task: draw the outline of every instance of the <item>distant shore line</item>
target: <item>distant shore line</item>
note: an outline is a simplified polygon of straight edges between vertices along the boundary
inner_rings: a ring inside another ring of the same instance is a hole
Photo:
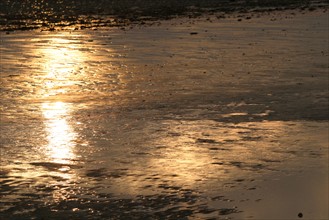
[[[0,12],[0,31],[8,34],[13,31],[39,30],[44,31],[76,30],[106,28],[116,27],[124,29],[129,26],[136,25],[151,25],[156,21],[172,19],[180,17],[196,18],[205,15],[215,15],[219,19],[224,19],[232,15],[236,15],[241,21],[242,18],[251,19],[247,14],[258,15],[265,13],[270,13],[276,11],[296,10],[304,13],[308,11],[321,10],[328,11],[329,7],[328,2],[323,0],[313,1],[300,1],[294,0],[285,2],[287,3],[282,5],[280,0],[269,0],[265,1],[261,4],[257,4],[251,0],[246,0],[244,4],[240,3],[234,3],[237,1],[231,0],[226,5],[222,3],[216,7],[202,7],[202,5],[171,8],[167,7],[143,8],[136,6],[110,13],[107,9],[97,12],[96,8],[91,8],[90,11],[85,11],[86,9],[78,11],[71,10],[65,14],[61,14],[57,12],[51,12],[47,11],[27,14],[21,13],[16,14],[12,11],[7,13],[2,10]]]

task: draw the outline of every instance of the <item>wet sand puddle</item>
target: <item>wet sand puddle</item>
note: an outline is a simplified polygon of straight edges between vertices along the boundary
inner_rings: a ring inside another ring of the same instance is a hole
[[[219,24],[201,20],[188,24],[165,23],[161,26],[128,31],[112,30],[60,32],[19,32],[2,36],[1,55],[1,124],[0,217],[15,219],[57,219],[64,216],[71,219],[193,219],[298,218],[299,211],[311,218],[324,218],[328,214],[326,193],[328,181],[328,148],[327,97],[325,77],[328,52],[322,47],[326,34],[323,28],[327,21],[319,22],[312,13],[284,21],[278,30],[278,23],[263,24],[258,20],[242,25],[232,20]],[[277,208],[281,203],[288,209],[281,214]],[[310,35],[318,41],[307,45]],[[301,25],[289,30],[294,21]],[[288,198],[283,195],[289,186],[290,193]],[[273,34],[281,35],[278,39],[272,39]],[[257,40],[252,37],[262,33]],[[312,25],[312,32],[305,30]]]

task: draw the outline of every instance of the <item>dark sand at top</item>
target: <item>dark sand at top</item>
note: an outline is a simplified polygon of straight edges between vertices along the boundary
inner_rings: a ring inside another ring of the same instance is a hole
[[[297,9],[301,11],[314,10],[318,8],[327,8],[329,3],[325,0],[178,0],[138,0],[140,1],[132,0],[78,0],[80,1],[68,0],[36,1],[32,0],[19,1],[18,0],[8,0],[0,2],[0,30],[5,31],[42,29],[40,30],[58,30],[69,29],[73,27],[77,29],[92,28],[123,26],[134,24],[143,24],[147,21],[170,19],[182,16],[197,17],[205,14],[221,13],[220,17],[223,18],[233,13],[262,12],[268,12],[278,10],[286,10]]]

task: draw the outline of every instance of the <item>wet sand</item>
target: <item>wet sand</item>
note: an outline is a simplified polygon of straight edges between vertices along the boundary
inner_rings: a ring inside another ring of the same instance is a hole
[[[328,13],[323,8],[313,11],[277,11],[253,16],[234,14],[223,19],[215,14],[191,19],[181,18],[165,21],[151,21],[146,25],[133,25],[125,27],[42,32],[38,31],[1,33],[1,123],[0,218],[5,219],[59,219],[64,217],[72,219],[300,219],[299,214],[303,215],[302,219],[328,219]]]

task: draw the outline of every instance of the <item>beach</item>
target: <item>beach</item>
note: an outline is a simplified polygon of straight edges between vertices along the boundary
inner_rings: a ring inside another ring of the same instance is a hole
[[[13,26],[1,32],[1,114],[0,219],[143,219],[328,219],[328,21],[328,11],[325,6],[310,10],[293,9],[255,12],[208,13],[198,16],[180,16],[169,19],[148,19],[123,25],[87,26],[80,24],[23,30]]]

